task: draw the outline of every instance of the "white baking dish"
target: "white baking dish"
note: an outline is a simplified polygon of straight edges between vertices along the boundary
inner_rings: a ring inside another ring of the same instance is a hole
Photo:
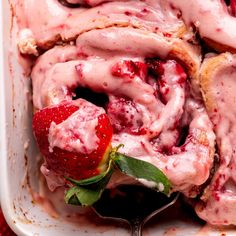
[[[57,218],[55,213],[51,216],[44,210],[43,206],[34,202],[33,195],[37,193],[42,193],[42,185],[39,180],[39,157],[32,134],[31,127],[31,121],[32,113],[31,109],[30,80],[23,75],[22,70],[18,63],[15,35],[16,24],[12,18],[10,3],[6,1],[1,1],[0,14],[1,18],[0,43],[0,126],[1,133],[0,140],[0,149],[1,153],[0,164],[1,169],[0,174],[0,178],[1,204],[7,221],[12,229],[19,235],[49,236],[80,235],[129,235],[129,228],[124,225],[117,225],[111,222],[105,222],[100,220],[89,210],[76,207],[71,207],[63,205],[62,193],[54,194],[46,194],[50,198],[54,198],[53,203],[59,213]],[[183,207],[177,205],[175,209],[170,209],[160,218],[156,217],[144,230],[146,235],[190,235],[224,235],[227,231],[227,235],[236,235],[236,230],[232,229],[218,229],[202,224],[187,213]]]

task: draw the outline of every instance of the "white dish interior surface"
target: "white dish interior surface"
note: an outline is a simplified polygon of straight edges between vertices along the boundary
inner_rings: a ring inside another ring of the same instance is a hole
[[[12,18],[12,9],[8,1],[1,1],[1,30],[0,34],[2,41],[0,45],[0,66],[1,80],[0,91],[1,138],[0,142],[1,158],[0,160],[1,170],[0,176],[1,204],[4,214],[11,228],[19,235],[35,235],[50,236],[55,235],[59,236],[70,235],[130,235],[130,231],[128,225],[124,225],[99,219],[90,209],[82,209],[78,207],[66,206],[63,202],[63,192],[49,193],[45,187],[43,181],[39,181],[40,177],[39,168],[40,157],[34,142],[31,127],[32,110],[31,101],[30,80],[24,76],[21,67],[18,63],[18,59],[16,43],[16,24]],[[182,205],[178,203],[175,207],[166,211],[160,216],[156,217],[144,227],[144,235],[148,236],[155,235],[230,235],[236,235],[236,228],[227,228],[211,227],[193,216],[193,215],[186,205]],[[51,204],[43,198],[38,197],[45,195],[51,200]],[[51,209],[49,214],[45,211],[45,207]],[[34,201],[37,197],[38,201]]]

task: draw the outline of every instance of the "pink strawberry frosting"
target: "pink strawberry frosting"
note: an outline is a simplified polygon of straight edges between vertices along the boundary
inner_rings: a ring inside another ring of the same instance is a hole
[[[180,44],[190,48],[194,62],[198,68],[201,59],[188,43],[196,43],[193,31],[198,31],[202,39],[211,41],[235,49],[236,34],[232,29],[236,22],[229,7],[220,0],[211,1],[181,0],[158,0],[134,1],[76,0],[61,1],[53,0],[42,0],[37,2],[37,8],[34,0],[16,0],[17,5],[16,12],[17,21],[20,29],[18,46],[21,53],[36,55],[37,59],[34,64],[31,75],[33,86],[33,101],[35,109],[41,109],[47,106],[60,103],[65,100],[70,101],[77,98],[76,88],[86,88],[95,93],[101,93],[107,95],[108,101],[100,107],[93,108],[107,113],[113,126],[114,131],[112,145],[124,144],[124,148],[119,151],[136,158],[150,162],[162,170],[170,180],[174,191],[180,191],[188,197],[195,197],[199,193],[199,189],[209,178],[213,165],[216,139],[221,153],[230,164],[221,166],[212,180],[226,187],[227,192],[218,191],[219,202],[208,200],[206,208],[197,211],[200,217],[213,224],[236,224],[233,216],[235,211],[228,210],[228,204],[233,210],[235,188],[231,181],[234,177],[233,171],[235,167],[233,159],[234,133],[233,125],[234,121],[233,112],[226,116],[224,112],[233,107],[232,95],[234,91],[234,84],[229,73],[217,80],[214,85],[219,94],[219,101],[224,98],[228,103],[219,102],[221,115],[228,117],[220,124],[207,113],[202,98],[196,92],[196,85],[199,91],[199,83],[187,73],[184,63],[180,63],[170,56],[174,49]],[[79,117],[75,116],[58,126],[52,124],[50,130],[50,145],[64,147],[64,140],[60,140],[60,133],[67,129]],[[63,184],[60,178],[49,172],[44,164],[41,169],[54,188]],[[95,123],[77,132],[84,132],[85,144],[90,142],[97,143],[89,133],[93,128]],[[227,79],[228,85],[222,91],[219,83]],[[116,182],[127,181],[124,177]],[[227,210],[221,212],[220,206]],[[225,219],[222,212],[227,212]],[[115,178],[111,184],[116,184]]]

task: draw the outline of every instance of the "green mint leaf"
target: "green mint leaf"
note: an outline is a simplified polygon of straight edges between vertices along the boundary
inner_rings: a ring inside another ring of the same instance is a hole
[[[98,175],[94,176],[93,177],[81,180],[75,180],[71,178],[67,177],[64,177],[68,180],[73,184],[77,185],[78,186],[85,186],[93,184],[95,184],[100,181],[110,172],[113,167],[112,164],[112,160],[110,160],[108,166],[107,170],[104,172]]]
[[[92,205],[100,198],[103,191],[103,189],[95,188],[97,189],[92,189],[84,187],[76,186],[75,186],[68,191],[65,196],[65,202],[68,204],[86,206],[90,206]]]
[[[71,182],[75,184],[75,186],[71,188],[66,192],[65,197],[65,202],[68,204],[86,206],[90,206],[94,204],[95,202],[99,200],[104,190],[110,179],[114,169],[112,164],[112,160],[110,160],[108,168],[104,173],[97,176],[97,178],[93,177],[82,181],[82,185],[81,183],[80,185],[81,181],[72,180],[72,181],[69,179]]]
[[[162,171],[153,165],[147,162],[130,157],[125,155],[118,152],[113,152],[112,157],[117,167],[125,174],[140,180],[140,182],[144,182],[151,187],[156,189],[161,192],[165,193],[167,195],[169,194],[171,186],[171,184],[169,180]]]
[[[100,174],[92,177],[90,178],[85,179],[81,180],[75,180],[71,178],[67,177],[64,177],[72,183],[78,186],[84,186],[94,184],[98,182],[105,177],[106,173],[107,172],[104,172]]]
[[[80,201],[79,203],[77,196],[76,198],[77,193],[81,190],[76,186],[75,186],[71,188],[67,191],[67,192],[65,196],[65,201],[67,204],[76,205],[80,205]]]

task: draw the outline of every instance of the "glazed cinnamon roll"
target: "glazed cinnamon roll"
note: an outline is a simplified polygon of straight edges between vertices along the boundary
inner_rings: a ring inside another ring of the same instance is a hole
[[[79,35],[94,29],[101,29],[114,26],[123,27],[131,27],[146,30],[150,32],[157,33],[168,38],[173,37],[178,37],[182,36],[191,37],[190,32],[187,32],[183,21],[178,19],[176,15],[172,13],[171,9],[168,3],[162,0],[156,1],[151,0],[143,2],[144,1],[113,1],[93,7],[90,7],[108,1],[73,1],[76,2],[84,2],[88,4],[77,8],[71,8],[64,6],[59,0],[43,0],[38,3],[36,8],[34,1],[25,1],[17,0],[18,7],[16,13],[20,29],[28,29],[26,33],[22,30],[20,35],[19,46],[21,52],[26,53],[32,53],[21,47],[30,39],[34,39],[37,47],[46,49],[53,46],[55,43],[73,40]],[[34,17],[31,16],[33,11]]]
[[[235,129],[235,89],[236,83],[235,79],[236,71],[236,56],[229,53],[225,53],[217,56],[210,57],[204,60],[201,71],[201,85],[206,106],[207,111],[214,126],[217,144],[219,151],[219,162],[216,167],[216,171],[210,184],[205,190],[201,198],[201,202],[197,205],[196,210],[199,216],[212,224],[225,225],[232,224],[236,224],[235,215],[235,202],[236,198],[235,191]]]
[[[36,111],[42,111],[37,117],[37,125],[40,119],[44,122],[49,117],[48,112],[53,110],[58,112],[57,122],[63,117],[63,123],[51,122],[43,136],[48,139],[43,143],[44,147],[42,153],[51,156],[56,147],[58,160],[70,162],[69,157],[64,158],[68,151],[73,158],[78,149],[84,152],[85,158],[90,159],[86,155],[97,143],[97,138],[89,134],[99,128],[98,121],[104,118],[109,131],[112,126],[113,134],[108,143],[115,147],[122,143],[124,147],[119,151],[124,154],[148,162],[159,168],[170,180],[172,187],[171,192],[179,191],[191,198],[196,197],[202,190],[201,186],[208,180],[213,165],[215,150],[215,136],[212,123],[207,113],[200,89],[199,71],[202,58],[200,44],[194,34],[185,15],[185,9],[195,2],[188,3],[183,9],[183,0],[174,2],[161,0],[135,1],[70,0],[66,1],[48,0],[41,0],[35,9],[35,2],[18,0],[17,17],[20,29],[18,46],[21,53],[25,55],[34,55],[38,58],[34,63],[31,74],[33,89],[33,104]],[[55,168],[56,159],[50,161],[45,157],[45,163],[41,169],[47,180],[51,190],[66,185],[68,181],[64,178],[65,172],[68,177],[85,177],[76,173],[81,171],[76,162],[72,175],[66,166]],[[96,170],[93,158],[80,163],[92,167],[92,176],[96,175],[101,166]],[[122,177],[118,179],[113,179],[111,185],[126,183],[127,179]],[[63,158],[59,154],[58,148],[63,151]],[[69,115],[65,115],[62,111],[62,106]],[[78,111],[79,107],[83,107],[84,111]],[[78,127],[79,123],[83,123],[83,127]]]
[[[84,89],[91,93],[105,94],[107,98],[104,104],[98,104],[103,106],[112,124],[114,133],[112,140],[112,145],[124,144],[123,153],[151,163],[161,169],[167,176],[173,185],[172,191],[182,191],[186,196],[193,197],[199,193],[199,188],[208,178],[213,162],[215,137],[212,130],[212,126],[198,92],[198,74],[201,57],[198,46],[188,43],[184,37],[191,34],[185,30],[185,24],[167,9],[171,7],[164,1],[150,1],[146,2],[132,1],[106,3],[93,8],[66,8],[56,1],[48,0],[64,13],[60,15],[62,21],[48,18],[49,24],[45,25],[45,29],[34,28],[34,22],[28,21],[28,25],[32,30],[37,46],[45,48],[54,44],[59,40],[76,39],[75,45],[68,45],[56,46],[44,53],[37,59],[31,74],[33,85],[33,98],[34,106],[38,110],[78,98]],[[42,1],[37,12],[47,11],[45,5],[46,1]],[[62,16],[70,13],[72,18],[68,17],[66,21]],[[58,32],[58,27],[62,25],[64,30]],[[43,166],[50,171],[50,166]]]

